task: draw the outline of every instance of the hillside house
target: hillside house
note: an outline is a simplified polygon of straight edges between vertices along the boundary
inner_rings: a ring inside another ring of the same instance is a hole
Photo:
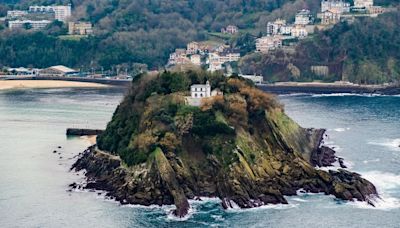
[[[221,31],[221,33],[235,35],[233,34],[237,34],[239,31],[238,27],[234,25],[229,25],[225,28],[222,28]]]
[[[22,17],[28,14],[28,11],[14,10],[10,10],[12,11],[7,11],[7,19],[13,19],[17,18]]]
[[[330,25],[335,24],[340,22],[341,18],[341,13],[338,11],[333,9],[331,10],[330,10],[320,13],[319,16],[321,19],[321,24],[326,25]]]
[[[197,42],[191,42],[187,44],[187,46],[186,53],[189,54],[197,54],[199,52],[200,48],[199,43]]]
[[[240,53],[233,50],[226,50],[223,52],[215,52],[209,53],[208,59],[209,63],[209,71],[214,72],[212,71],[222,70],[222,65],[225,63],[230,62],[234,62],[239,61],[240,57]]]
[[[373,4],[373,0],[354,0],[354,8],[363,9],[367,9],[373,6],[374,2]]]
[[[291,34],[292,36],[300,39],[304,38],[308,36],[308,31],[306,27],[307,26],[301,25],[296,25],[292,28],[292,32]]]
[[[175,52],[171,53],[169,59],[168,63],[169,65],[184,64],[190,62],[190,60],[186,55],[186,50],[184,49],[176,49]]]
[[[68,25],[68,34],[71,35],[89,35],[93,33],[92,24],[89,22],[69,22]]]
[[[286,24],[286,21],[281,19],[278,19],[273,22],[268,22],[267,25],[267,34],[270,35],[289,35],[291,34],[292,26]]]
[[[282,43],[283,37],[279,35],[274,35],[276,36],[265,36],[260,38],[256,40],[256,52],[267,53],[272,50],[274,50],[282,47]]]
[[[54,6],[30,6],[29,9],[29,13],[37,13],[52,14],[54,13],[55,20],[59,20],[60,21],[65,22],[70,18],[71,14],[71,5],[63,6],[65,5],[58,5]]]
[[[321,3],[321,12],[323,12],[331,10],[337,10],[335,11],[342,13],[349,13],[350,11],[350,3],[345,2],[341,0],[322,0]]]
[[[202,63],[201,59],[201,55],[197,54],[194,54],[190,56],[190,60],[192,64],[200,66]]]
[[[8,22],[8,26],[10,30],[17,29],[25,29],[40,30],[45,28],[52,22],[48,20],[13,20]]]
[[[303,9],[296,14],[295,19],[295,25],[305,25],[312,24],[313,20],[313,17],[310,11],[311,10]]]

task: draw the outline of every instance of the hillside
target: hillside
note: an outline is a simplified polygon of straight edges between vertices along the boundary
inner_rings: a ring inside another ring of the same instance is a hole
[[[177,208],[174,215],[185,216],[189,208],[188,199],[193,199],[200,196],[219,197],[225,209],[236,205],[242,208],[250,208],[268,204],[287,203],[284,195],[296,195],[299,189],[309,192],[332,194],[343,200],[370,201],[370,197],[377,194],[374,186],[357,174],[343,169],[328,172],[316,169],[312,165],[329,165],[336,160],[331,149],[319,146],[325,131],[318,129],[303,129],[286,115],[282,105],[278,103],[272,95],[264,93],[249,82],[237,77],[226,78],[222,75],[191,71],[186,73],[175,73],[167,72],[157,75],[144,75],[134,80],[131,90],[117,109],[105,132],[97,137],[98,148],[90,147],[74,165],[75,170],[87,169],[86,175],[91,181],[84,187],[106,190],[120,202],[145,205],[156,204],[160,205],[175,204]],[[204,83],[208,79],[213,89],[220,89],[223,94],[204,99],[199,107],[187,105],[185,98],[188,94],[189,86],[194,83]]]
[[[93,1],[85,0],[57,1],[23,0],[15,5],[9,5],[6,9],[25,9],[31,4],[72,3],[74,20],[88,20],[94,24],[96,36],[79,40],[64,40],[56,39],[60,29],[56,27],[42,34],[24,34],[7,32],[5,28],[0,34],[0,66],[25,66],[46,67],[52,65],[56,62],[75,68],[101,68],[110,69],[114,67],[122,67],[132,71],[139,66],[135,63],[146,64],[151,68],[164,66],[168,59],[169,54],[178,47],[183,47],[189,42],[195,40],[199,41],[209,39],[208,32],[218,32],[221,28],[233,23],[243,30],[243,37],[248,33],[256,35],[265,28],[267,21],[279,17],[293,17],[296,11],[304,7],[318,8],[318,0],[275,0],[231,1],[215,0],[200,1],[192,0],[180,0],[124,1],[120,0],[108,1]],[[58,50],[66,50],[61,55]],[[25,39],[31,42],[21,42]]]
[[[297,46],[295,53],[287,53],[280,51],[267,55],[252,54],[244,58],[241,64],[242,71],[249,74],[253,72],[261,73],[267,76],[265,79],[269,81],[279,81],[292,80],[309,81],[314,80],[335,81],[343,78],[355,83],[370,84],[374,84],[388,82],[394,82],[400,80],[400,56],[398,51],[400,48],[400,11],[389,13],[381,15],[377,18],[361,18],[350,24],[345,22],[335,25],[332,29],[318,32],[311,38],[303,41]],[[311,66],[328,66],[330,75],[322,76],[314,74],[311,70]]]

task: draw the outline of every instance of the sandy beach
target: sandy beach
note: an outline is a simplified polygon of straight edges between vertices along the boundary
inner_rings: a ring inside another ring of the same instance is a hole
[[[80,138],[85,140],[91,144],[92,145],[96,144],[97,135],[93,135],[89,136],[81,136]]]
[[[108,87],[108,85],[98,84],[100,83],[79,82],[69,81],[49,80],[0,80],[0,90],[16,89],[31,88],[86,88],[99,88]]]

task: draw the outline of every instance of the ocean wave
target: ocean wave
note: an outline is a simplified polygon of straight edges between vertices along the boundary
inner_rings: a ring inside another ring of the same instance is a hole
[[[362,173],[362,177],[370,181],[374,184],[378,191],[379,197],[371,200],[376,207],[369,206],[367,202],[351,202],[351,204],[359,208],[367,209],[390,210],[400,208],[400,199],[396,198],[391,195],[394,191],[398,191],[400,187],[400,175],[398,175],[391,173],[376,171],[372,171],[368,172]]]
[[[284,210],[298,207],[299,205],[298,203],[280,204],[269,204],[257,207],[251,208],[247,208],[243,209],[241,208],[236,204],[232,201],[231,202],[234,208],[229,208],[225,211],[229,213],[240,213],[252,211],[267,210]]]
[[[389,96],[393,96],[391,95],[385,95],[373,93],[374,94],[365,94],[347,93],[333,93],[329,94],[313,94],[310,96],[315,97],[340,97],[349,96],[366,97],[374,97]]]
[[[380,162],[380,160],[378,157],[377,159],[369,160],[364,160],[363,162],[364,164],[373,163]]]
[[[350,128],[348,127],[346,128],[337,128],[333,129],[333,131],[340,132],[344,132],[350,130]]]
[[[305,96],[310,96],[310,94],[306,93],[291,93],[287,94],[279,94],[278,97],[290,97]]]
[[[173,212],[175,208],[176,207],[171,208],[167,207],[163,207],[163,208],[167,214],[167,215],[166,219],[170,221],[186,221],[192,217],[196,212],[196,208],[192,206],[189,209],[187,214],[183,217],[181,217],[181,218],[174,215]]]
[[[367,143],[371,145],[383,146],[388,148],[392,150],[399,151],[400,151],[400,138],[396,138],[398,139],[383,139],[379,141],[375,141],[369,142]]]

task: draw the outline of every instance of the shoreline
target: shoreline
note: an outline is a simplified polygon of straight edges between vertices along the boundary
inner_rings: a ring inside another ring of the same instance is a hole
[[[4,90],[25,89],[38,89],[61,88],[106,88],[110,87],[109,85],[99,84],[101,83],[85,82],[70,81],[52,80],[0,80],[0,91]]]
[[[329,83],[320,83],[316,82],[310,83],[284,82],[280,83],[270,84],[261,84],[257,85],[259,89],[263,90],[263,91],[272,93],[281,94],[303,93],[308,94],[332,94],[337,93],[360,94],[370,94],[393,95],[400,95],[400,86],[392,85],[363,85],[351,84]]]

